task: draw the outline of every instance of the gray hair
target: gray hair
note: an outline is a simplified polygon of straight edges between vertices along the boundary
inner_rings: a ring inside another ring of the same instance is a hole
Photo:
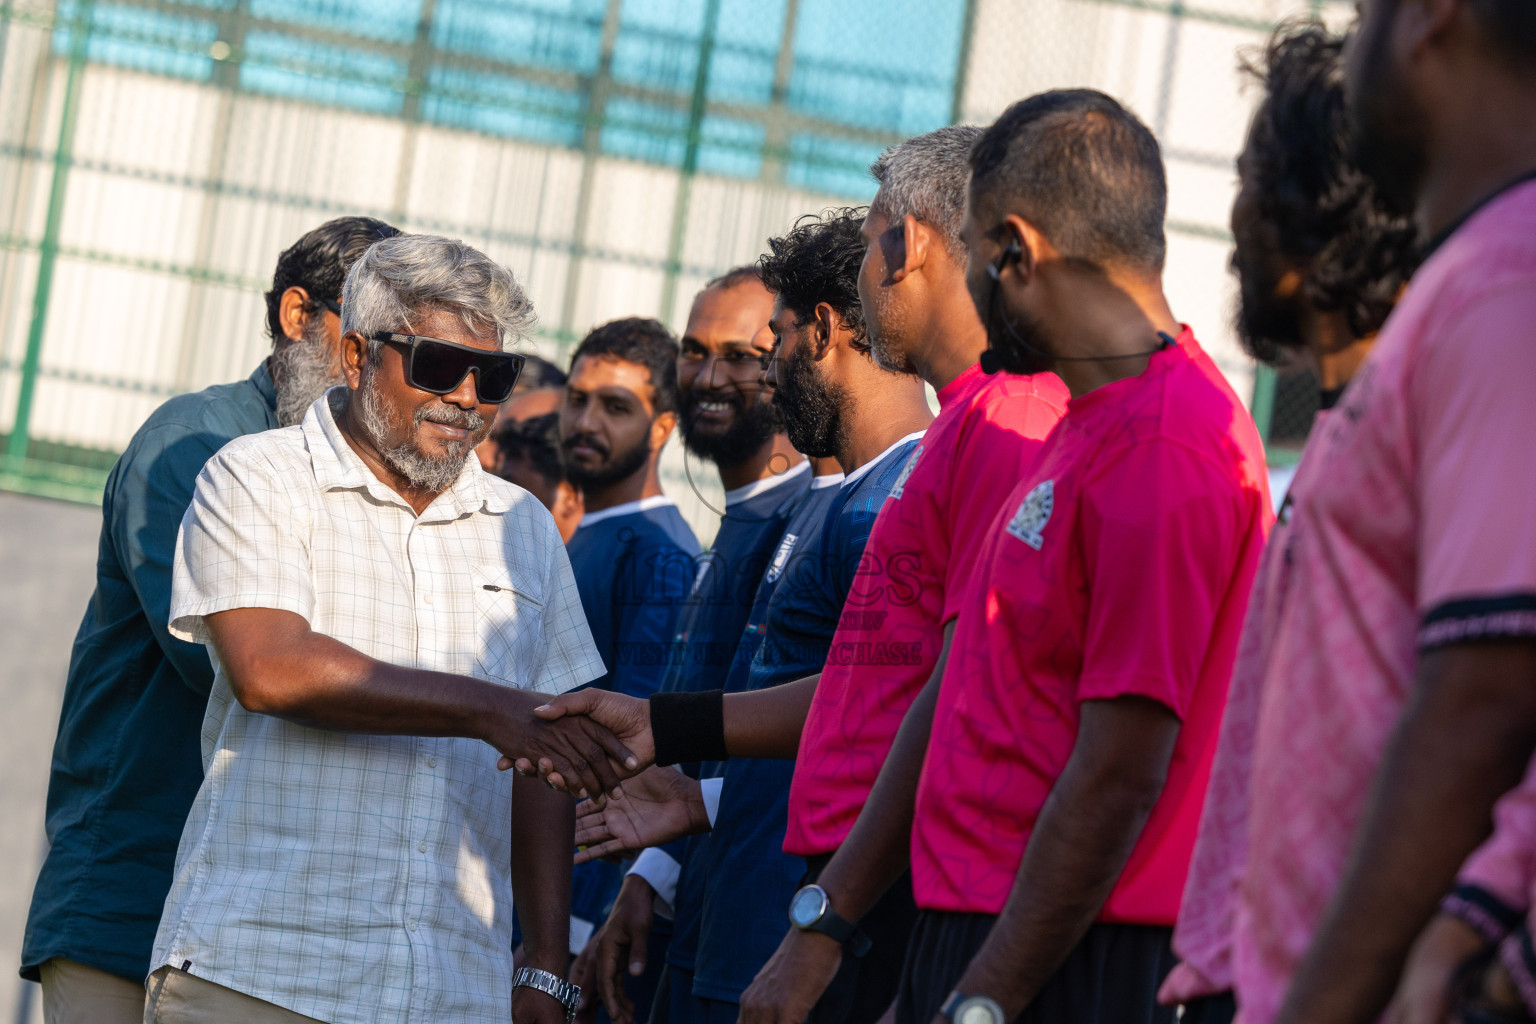
[[[372,338],[377,331],[410,332],[410,318],[430,308],[455,312],[470,331],[481,332],[494,327],[504,347],[525,337],[536,321],[531,303],[511,272],[465,242],[426,234],[402,234],[376,242],[352,265],[345,282],[342,301],[342,330],[358,332],[369,340],[369,359],[376,362],[381,344]]]
[[[880,185],[870,209],[887,217],[895,225],[909,215],[936,228],[944,237],[950,254],[964,263],[965,251],[961,231],[970,176],[970,156],[973,147],[983,134],[983,128],[957,124],[914,137],[885,150],[870,167],[870,173]]]

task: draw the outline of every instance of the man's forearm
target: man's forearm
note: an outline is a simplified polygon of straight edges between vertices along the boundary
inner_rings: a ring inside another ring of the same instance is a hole
[[[209,628],[236,697],[245,708],[314,728],[381,735],[458,736],[487,739],[496,712],[518,713],[530,721],[532,708],[546,702],[545,697],[469,677],[395,666],[368,656],[332,638],[294,625],[292,613],[260,609],[240,609],[209,616]],[[259,627],[271,623],[273,628],[261,630],[266,640],[257,644],[225,635],[225,619],[237,615]]]
[[[393,666],[368,656],[332,638],[313,631],[300,615],[275,609],[241,608],[207,616],[213,644],[235,696],[244,708],[315,728],[353,733],[467,737],[489,743],[508,758],[546,759],[575,792],[613,792],[617,786],[620,767],[633,759],[627,748],[594,721],[543,722],[533,714],[549,697],[465,676]]]
[[[724,698],[724,726],[726,746],[731,756],[776,759],[793,759],[797,757],[801,734],[820,678],[819,674],[762,690],[727,694]]]
[[[1315,939],[1296,975],[1279,1019],[1282,1024],[1368,1024],[1386,1007],[1411,946],[1450,887],[1463,861],[1489,832],[1493,803],[1519,782],[1536,745],[1536,644],[1505,642],[1452,647],[1428,653],[1421,661],[1413,696],[1382,761],[1362,828],[1339,888]]]
[[[569,943],[571,883],[570,857],[574,842],[574,800],[537,779],[518,776],[514,782],[511,872],[514,896],[523,932],[523,943],[528,965],[565,977],[569,959]]]
[[[905,716],[891,750],[852,832],[817,879],[837,913],[854,922],[865,916],[909,865],[915,799],[926,753],[946,657],[942,655],[935,671]]]
[[[987,995],[997,1000],[1010,1020],[1021,1013],[1092,925],[1120,875],[1155,803],[1157,788],[1139,784],[1120,786],[1082,777],[1069,763],[1044,805],[1028,843],[1012,892],[995,926],[956,987],[959,992]]]

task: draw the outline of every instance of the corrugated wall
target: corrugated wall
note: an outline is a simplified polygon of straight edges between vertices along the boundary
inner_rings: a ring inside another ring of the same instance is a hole
[[[680,329],[692,294],[708,276],[758,255],[764,240],[804,212],[868,199],[867,162],[889,142],[955,120],[986,122],[1012,100],[1046,87],[1091,84],[1121,97],[1156,129],[1170,161],[1169,290],[1180,317],[1194,324],[1244,395],[1252,388],[1252,370],[1230,339],[1226,215],[1250,98],[1240,89],[1235,50],[1259,43],[1277,18],[1320,9],[1304,0],[1226,0],[1199,7],[1148,0],[518,0],[331,0],[139,0],[71,3],[0,4],[0,434],[6,435],[0,486],[92,501],[116,452],[151,409],[168,395],[245,375],[267,352],[261,295],[278,252],[312,225],[338,213],[369,212],[409,228],[464,237],[509,264],[527,287],[542,318],[536,348],[555,358],[592,325],[622,314],[658,315]],[[667,486],[706,536],[714,518],[684,478],[680,446],[669,446]],[[710,504],[719,500],[707,466],[692,474]]]

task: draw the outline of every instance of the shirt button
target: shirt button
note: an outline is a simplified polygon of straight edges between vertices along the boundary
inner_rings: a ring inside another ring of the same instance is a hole
[[[417,927],[417,920],[414,918],[409,918],[406,923],[407,929],[411,931],[415,931]]]
[[[438,762],[436,757],[430,757],[427,762],[428,768],[435,768]]]
[[[425,853],[427,849],[427,844],[424,842],[420,842],[418,845],[418,852]]]
[[[424,602],[427,604],[433,604],[433,596],[430,592],[424,595]]]

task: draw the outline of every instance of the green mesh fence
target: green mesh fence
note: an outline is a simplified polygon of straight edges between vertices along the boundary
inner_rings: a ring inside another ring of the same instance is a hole
[[[890,143],[953,121],[987,121],[1012,100],[1050,85],[1096,85],[1126,99],[1160,134],[1170,165],[1170,293],[1236,383],[1251,388],[1251,369],[1227,337],[1226,222],[1235,156],[1250,106],[1235,77],[1236,49],[1258,43],[1278,18],[1321,10],[1337,20],[1346,6],[1291,0],[1212,0],[1204,6],[1137,0],[122,0],[0,4],[0,489],[98,501],[106,471],[135,428],[166,396],[243,376],[267,353],[261,297],[277,253],[309,227],[339,213],[371,213],[410,229],[460,236],[514,267],[542,317],[534,348],[556,360],[591,325],[618,315],[655,315],[680,328],[697,286],[725,268],[752,259],[800,213],[869,199],[868,163]],[[672,452],[668,479],[682,481],[680,454]]]

